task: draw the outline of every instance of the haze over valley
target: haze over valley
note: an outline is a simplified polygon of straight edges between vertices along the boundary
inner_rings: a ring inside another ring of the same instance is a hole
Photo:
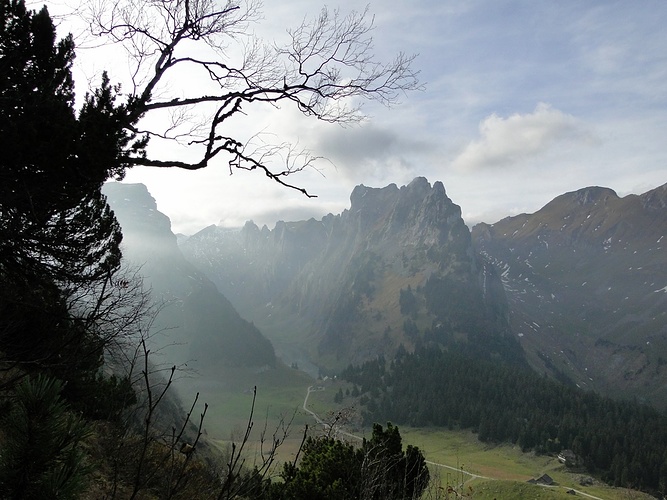
[[[667,156],[663,138],[667,123],[665,2],[565,2],[386,0],[377,11],[350,0],[331,6],[297,0],[263,4],[262,0],[135,0],[29,3],[24,0],[0,0],[0,358],[0,497],[9,499],[226,500],[514,500],[518,498],[615,500],[667,498]]]
[[[156,322],[166,333],[168,362],[188,364],[208,383],[209,396],[225,384],[219,377],[235,368],[270,374],[284,366],[311,378],[342,376],[362,392],[372,390],[377,395],[347,402],[359,406],[360,421],[369,419],[424,426],[423,418],[430,411],[414,400],[399,406],[414,409],[410,417],[393,406],[400,400],[398,372],[407,380],[423,376],[411,356],[432,360],[430,371],[444,383],[450,379],[474,386],[484,370],[501,370],[493,377],[532,380],[532,389],[548,394],[560,386],[568,389],[558,404],[565,407],[592,391],[613,400],[592,404],[604,408],[633,399],[664,411],[667,380],[667,253],[663,247],[667,230],[667,185],[621,198],[609,188],[589,187],[557,197],[539,211],[468,228],[455,201],[448,198],[444,184],[417,177],[406,186],[356,187],[350,195],[350,208],[318,220],[280,221],[271,229],[249,221],[239,230],[210,226],[189,237],[176,237],[144,185],[107,184],[104,191],[124,231],[124,256],[140,268],[155,295],[168,303]],[[467,423],[458,413],[441,422],[431,416],[431,423],[479,430],[479,438],[521,443],[522,449],[556,453],[561,446],[527,437],[526,430],[508,428],[489,438],[483,411]],[[615,473],[611,462],[589,466],[618,485],[623,465]],[[581,424],[568,434],[549,437],[568,444],[586,424]],[[456,398],[482,397],[459,386]],[[464,377],[457,367],[458,360],[473,370]],[[434,406],[438,396],[425,393]],[[593,422],[597,416],[594,410],[585,418]]]
[[[239,231],[210,226],[177,244],[166,217],[160,214],[145,187],[108,184],[105,191],[124,229],[127,259],[142,264],[153,288],[192,300],[200,293],[217,315],[233,306],[245,320],[253,322],[260,330],[237,335],[247,341],[267,337],[285,363],[298,363],[312,374],[336,372],[348,365],[381,356],[392,357],[400,345],[411,351],[420,341],[480,350],[480,355],[527,361],[537,370],[607,394],[625,393],[662,407],[667,353],[667,254],[662,246],[667,229],[665,185],[641,195],[620,198],[609,188],[587,188],[558,197],[537,213],[508,218],[493,224],[479,224],[469,231],[462,218],[460,207],[447,197],[443,183],[417,178],[407,186],[376,188],[358,186],[352,193],[350,209],[318,220],[278,222],[273,229],[257,227],[251,220]],[[217,340],[216,328],[239,333],[239,318],[232,324],[221,316],[209,326],[210,342]],[[253,350],[260,365],[273,363],[269,347]]]

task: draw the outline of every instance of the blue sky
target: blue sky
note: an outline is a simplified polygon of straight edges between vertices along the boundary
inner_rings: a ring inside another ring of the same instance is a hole
[[[127,174],[127,182],[145,182],[161,209],[171,218],[174,231],[192,233],[212,223],[236,227],[251,219],[272,228],[277,219],[296,220],[340,212],[349,206],[349,194],[357,183],[379,188],[390,183],[405,184],[418,175],[443,183],[450,198],[461,207],[468,225],[483,221],[491,223],[509,215],[535,211],[559,194],[592,185],[611,187],[621,195],[640,194],[667,181],[667,0],[618,1],[386,0],[368,4],[375,19],[375,49],[378,59],[389,60],[398,51],[420,54],[415,62],[425,89],[405,96],[401,104],[389,110],[373,104],[364,108],[370,118],[360,126],[344,128],[303,118],[294,109],[247,109],[248,125],[273,134],[277,141],[290,140],[326,157],[317,170],[304,172],[291,180],[319,196],[311,200],[273,184],[261,174],[238,172],[231,175],[223,164],[197,172],[136,169]],[[296,25],[304,17],[317,14],[322,5],[314,0],[265,1],[264,20],[253,29],[268,41],[281,40],[287,27]],[[80,50],[76,70],[91,76],[114,57],[99,59],[99,49]],[[363,10],[365,3],[342,0],[328,7]],[[114,68],[121,80],[122,64]]]

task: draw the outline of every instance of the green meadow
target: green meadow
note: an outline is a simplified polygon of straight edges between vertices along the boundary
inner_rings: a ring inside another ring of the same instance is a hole
[[[314,387],[308,398],[307,407],[327,423],[342,414],[343,430],[358,437],[370,436],[370,430],[362,428],[357,401],[350,396],[344,396],[342,402],[334,402],[339,389],[344,393],[353,386],[336,380],[316,381],[304,373],[284,366],[264,371],[223,370],[205,378],[182,381],[180,392],[187,405],[187,394],[200,393],[199,400],[208,404],[204,427],[209,440],[224,449],[233,441],[238,443],[245,433],[253,403],[253,390],[257,388],[250,439],[245,451],[249,463],[260,459],[260,450],[266,451],[275,433],[281,438],[286,436],[277,453],[278,463],[293,460],[299,448],[307,424],[310,436],[323,432],[322,427],[302,408],[308,387]],[[522,452],[518,447],[506,444],[491,445],[479,442],[473,432],[432,428],[414,428],[399,426],[404,445],[411,444],[420,448],[429,464],[433,481],[427,497],[445,499],[448,487],[455,487],[456,495],[483,500],[491,500],[588,498],[610,500],[649,499],[653,497],[629,490],[609,487],[596,480],[585,486],[581,484],[588,474],[569,472],[555,457]],[[554,485],[548,487],[527,483],[529,479],[539,477],[547,473],[554,481]],[[343,435],[342,439],[354,439]]]

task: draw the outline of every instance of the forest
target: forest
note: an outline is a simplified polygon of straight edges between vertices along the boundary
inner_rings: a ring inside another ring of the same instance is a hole
[[[363,404],[365,423],[387,420],[400,424],[421,427],[432,426],[474,430],[482,442],[515,443],[525,451],[556,455],[563,450],[572,450],[578,459],[569,465],[576,469],[584,469],[612,485],[636,488],[652,493],[663,493],[667,488],[667,415],[635,401],[619,401],[552,380],[521,366],[471,359],[453,350],[423,346],[410,353],[402,349],[390,363],[382,357],[358,366],[350,366],[341,373],[342,378],[354,384],[354,393],[358,393]]]

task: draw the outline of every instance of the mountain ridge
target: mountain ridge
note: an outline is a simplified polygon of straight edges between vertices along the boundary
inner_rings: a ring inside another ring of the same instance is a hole
[[[638,195],[619,196],[609,188],[593,186],[562,194],[534,213],[508,217],[493,224],[478,223],[470,232],[461,217],[461,208],[448,198],[443,183],[417,178],[405,186],[355,187],[350,196],[350,207],[339,214],[295,222],[278,221],[272,230],[249,221],[241,229],[231,230],[212,225],[179,243],[184,256],[208,277],[237,310],[270,338],[278,355],[312,374],[336,372],[347,365],[382,356],[389,359],[398,349],[433,344],[468,355],[521,363],[524,355],[532,367],[564,381],[617,396],[634,397],[659,405],[667,382],[667,255],[663,244],[667,228],[667,184]],[[153,214],[150,224],[166,229],[169,220]],[[162,245],[172,251],[177,238],[170,231]]]
[[[169,218],[157,210],[156,203],[144,184],[107,183],[104,187],[104,193],[121,226],[123,234],[122,250],[125,264],[138,269],[145,282],[144,286],[151,288],[151,299],[161,306],[154,322],[153,331],[158,332],[157,348],[166,353],[165,357],[168,364],[187,365],[201,371],[213,369],[218,365],[225,366],[245,365],[261,367],[274,365],[276,361],[272,345],[254,325],[245,321],[212,282],[185,259],[177,244],[178,238],[172,232]]]
[[[508,217],[494,224],[478,224],[471,230],[476,249],[502,271],[504,287],[510,301],[512,330],[519,336],[532,365],[539,370],[562,372],[582,387],[593,388],[609,394],[637,397],[655,404],[665,404],[663,392],[667,385],[667,375],[663,366],[667,357],[667,294],[659,292],[667,286],[667,253],[662,242],[667,232],[667,183],[640,195],[620,197],[610,188],[588,187],[558,196],[534,213]]]
[[[394,184],[381,188],[356,186],[350,195],[350,208],[337,215],[329,214],[318,221],[278,222],[272,231],[249,222],[237,233],[208,227],[181,245],[185,255],[209,276],[245,317],[252,319],[287,356],[293,355],[296,362],[311,361],[326,369],[338,369],[348,363],[393,353],[402,344],[409,347],[421,342],[439,342],[445,345],[474,345],[472,337],[482,333],[503,342],[490,342],[487,354],[506,350],[501,357],[513,350],[506,326],[503,299],[498,293],[499,277],[473,254],[469,230],[461,217],[461,208],[450,200],[441,181],[431,185],[425,178],[419,177],[400,189]],[[461,303],[460,309],[441,304],[443,300]],[[471,314],[473,304],[479,314]],[[293,329],[289,335],[283,329]]]

